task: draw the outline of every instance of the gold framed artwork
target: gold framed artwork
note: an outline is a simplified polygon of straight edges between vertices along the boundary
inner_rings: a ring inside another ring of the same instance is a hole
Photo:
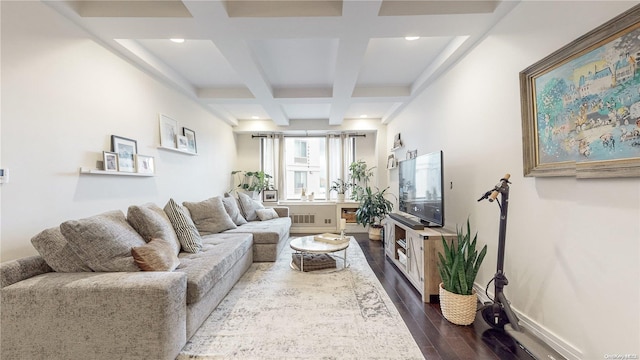
[[[552,176],[575,176],[581,178],[640,177],[640,6],[636,6],[572,42],[524,70],[520,74],[523,150],[523,171],[525,176],[541,177]]]

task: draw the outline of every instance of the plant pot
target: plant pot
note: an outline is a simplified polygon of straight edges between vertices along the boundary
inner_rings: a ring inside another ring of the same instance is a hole
[[[370,226],[368,231],[369,239],[372,240],[377,241],[381,241],[382,239],[382,227],[380,226]]]
[[[440,283],[439,288],[440,307],[443,315],[448,321],[458,325],[469,325],[473,323],[476,315],[477,307],[477,296],[475,290],[472,290],[472,295],[463,295],[452,293],[443,288],[443,283]]]
[[[345,194],[337,194],[337,202],[344,202],[345,200]]]

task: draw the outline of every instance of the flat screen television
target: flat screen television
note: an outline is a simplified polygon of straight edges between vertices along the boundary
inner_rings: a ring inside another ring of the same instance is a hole
[[[404,160],[399,162],[399,211],[415,216],[426,226],[438,227],[439,226],[444,226],[444,204],[443,181],[443,151],[439,151]]]

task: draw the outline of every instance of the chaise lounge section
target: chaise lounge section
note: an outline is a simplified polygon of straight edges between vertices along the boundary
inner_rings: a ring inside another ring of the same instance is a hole
[[[243,211],[245,223],[220,232],[202,235],[187,206],[177,207],[187,225],[184,229],[167,215],[168,206],[163,211],[152,203],[134,207],[143,220],[130,207],[126,220],[121,212],[110,212],[45,230],[31,240],[42,255],[28,257],[0,264],[0,282],[2,298],[1,329],[1,349],[3,358],[56,359],[173,359],[254,261],[274,261],[288,240],[291,223],[287,208],[264,209],[271,217],[247,222]],[[110,221],[119,226],[117,234],[111,234],[109,238],[129,238],[129,253],[114,261],[97,264],[89,260],[90,266],[74,257],[72,242],[86,242],[91,233],[83,227],[98,226],[98,230],[110,235],[115,225],[104,225]],[[153,244],[170,252],[169,261],[177,267],[171,271],[140,271],[94,270],[100,266],[139,264],[131,257],[132,249],[145,249]],[[186,252],[182,239],[176,239],[180,246],[167,242],[158,243],[157,236],[180,238],[186,227],[191,229],[190,236],[199,237],[198,252]],[[82,229],[80,239],[74,239],[69,230],[70,225]],[[228,224],[228,219],[217,208],[216,216]],[[208,203],[222,204],[222,196],[220,202],[207,199]],[[230,219],[233,212],[225,208]],[[256,202],[256,210],[262,210]],[[235,221],[243,222],[236,216]]]

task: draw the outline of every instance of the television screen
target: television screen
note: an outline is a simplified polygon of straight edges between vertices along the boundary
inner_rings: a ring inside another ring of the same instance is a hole
[[[415,216],[428,226],[444,226],[443,170],[443,151],[438,151],[399,162],[399,211]]]

